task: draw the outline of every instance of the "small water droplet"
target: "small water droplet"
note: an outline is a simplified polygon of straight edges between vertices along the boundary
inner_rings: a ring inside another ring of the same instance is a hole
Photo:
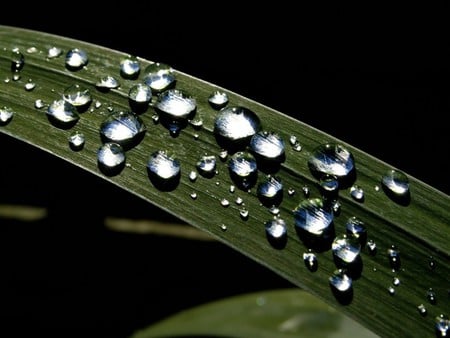
[[[33,46],[26,49],[27,53],[32,54],[34,54],[38,52],[38,49],[35,47]]]
[[[350,188],[350,194],[354,200],[358,201],[359,202],[363,202],[364,200],[364,190],[359,186],[355,184]]]
[[[136,79],[138,76],[140,72],[140,64],[138,60],[133,58],[129,58],[121,60],[120,65],[120,73],[123,78],[130,79]]]
[[[228,156],[228,151],[223,149],[222,149],[219,154],[219,157],[222,162],[226,161]]]
[[[257,175],[257,164],[255,159],[253,155],[247,152],[237,152],[231,157],[228,163],[229,172],[232,179],[238,187],[245,190],[250,188],[256,183]]]
[[[421,304],[417,306],[417,309],[420,315],[424,317],[427,315],[427,310],[425,306],[423,305],[425,304]]]
[[[303,194],[305,198],[308,198],[310,194],[310,190],[308,186],[303,186],[302,189]]]
[[[269,175],[264,181],[258,184],[257,191],[257,195],[262,204],[268,207],[272,206],[276,206],[280,204],[283,198],[283,185],[280,179],[276,177]]]
[[[95,100],[94,103],[94,105],[95,109],[99,109],[102,105],[102,104],[99,100]]]
[[[24,86],[25,90],[27,91],[31,91],[36,87],[36,83],[34,83],[30,78],[29,80]]]
[[[159,114],[162,122],[170,131],[178,131],[186,126],[189,119],[192,119],[196,111],[196,100],[185,92],[174,89],[165,91],[159,95],[155,105],[155,108]]]
[[[45,107],[46,106],[45,102],[41,99],[39,99],[35,100],[34,108],[35,107],[37,109],[41,109]]]
[[[374,189],[377,193],[380,189],[380,186],[379,185],[375,185],[374,188]]]
[[[298,142],[296,142],[293,146],[292,144],[292,149],[297,152],[298,152],[302,151],[302,147],[300,143]]]
[[[298,141],[296,136],[295,135],[291,135],[289,138],[289,142],[291,146],[294,146]]]
[[[119,144],[115,143],[104,143],[99,149],[97,153],[98,164],[101,171],[109,176],[118,174],[123,168],[125,164],[126,158],[125,153],[123,149]]]
[[[47,54],[47,58],[50,59],[56,58],[62,55],[63,54],[63,50],[61,48],[55,47],[51,47],[50,49],[49,47]]]
[[[88,57],[87,53],[83,50],[76,48],[68,51],[66,55],[65,62],[66,66],[68,69],[73,71],[78,70],[82,68],[88,64]]]
[[[154,124],[158,124],[159,122],[159,116],[158,114],[154,114],[153,116],[152,114],[152,119],[154,123]]]
[[[269,212],[273,215],[275,216],[279,216],[280,212],[280,209],[279,208],[275,206],[271,206],[269,209]]]
[[[360,256],[360,251],[361,247],[359,242],[355,238],[349,237],[345,235],[340,235],[335,238],[332,244],[332,252],[336,262],[340,265],[344,265],[354,263]]]
[[[198,117],[189,120],[189,124],[195,128],[195,129],[200,130],[202,128],[204,121],[203,123],[203,119],[202,119]]]
[[[432,288],[429,288],[427,292],[427,298],[430,303],[431,304],[435,305],[437,303],[436,294]]]
[[[4,79],[4,83],[9,83],[10,81],[10,77],[9,79],[8,77]]]
[[[333,194],[337,192],[339,187],[339,183],[337,177],[333,175],[324,174],[320,179],[319,184],[323,193],[327,195]]]
[[[191,182],[195,182],[197,180],[197,176],[198,177],[196,172],[195,171],[191,171],[189,174],[189,179]]]
[[[381,181],[382,185],[386,190],[396,196],[401,197],[409,194],[409,181],[407,176],[403,173],[399,171],[395,170],[390,170],[383,175]]]
[[[217,90],[216,90],[209,96],[208,101],[213,108],[216,109],[220,109],[227,105],[229,100],[228,97],[228,96],[225,92]]]
[[[392,282],[393,286],[397,286],[396,287],[400,285],[401,283],[400,279],[398,277],[394,277]]]
[[[335,216],[339,216],[341,211],[341,206],[340,202],[336,199],[331,202],[331,207]]]
[[[250,147],[251,151],[255,154],[256,158],[266,161],[273,162],[271,161],[280,162],[284,161],[285,149],[285,145],[283,140],[277,133],[273,132],[264,131],[260,131],[253,135],[250,141]]]
[[[227,226],[225,224],[221,224],[220,227],[223,232],[227,231]]]
[[[241,197],[237,197],[235,201],[236,204],[238,205],[242,205],[243,203],[243,199]]]
[[[119,81],[114,77],[110,75],[106,75],[102,77],[96,82],[96,87],[101,90],[106,90],[115,89],[119,87],[120,85]]]
[[[84,146],[85,142],[85,138],[84,134],[78,131],[76,131],[71,134],[68,139],[70,148],[75,151],[77,151],[81,150]]]
[[[85,107],[91,103],[92,99],[89,89],[88,89],[77,84],[75,84],[66,88],[63,93],[63,99],[71,104],[76,107],[81,107],[81,108]]]
[[[239,212],[241,219],[246,220],[249,218],[249,211],[245,208],[241,208],[239,211]]]
[[[194,200],[198,199],[196,198],[198,197],[196,192],[192,192],[190,195],[190,197]]]
[[[109,115],[100,126],[100,132],[103,142],[115,142],[120,144],[127,149],[128,149],[138,144],[143,137],[146,131],[146,127],[141,118],[132,112],[126,111],[118,111]]]
[[[17,49],[13,49],[11,53],[11,70],[13,73],[17,73],[18,72],[24,67],[25,63],[25,58],[23,54]]]
[[[211,178],[215,175],[216,165],[216,159],[214,155],[210,156],[206,155],[201,157],[199,161],[197,162],[196,167],[198,171],[202,176],[207,178]]]
[[[234,193],[236,188],[234,185],[230,185],[229,190],[230,193]]]
[[[224,199],[221,199],[220,203],[223,207],[227,207],[231,204],[230,203],[227,199],[223,198]]]
[[[360,244],[363,245],[366,243],[367,235],[367,230],[365,225],[363,221],[362,221],[358,218],[354,216],[348,219],[346,223],[346,233],[359,240]]]
[[[172,190],[178,185],[181,171],[180,161],[168,155],[165,151],[160,150],[151,154],[147,164],[147,169],[149,177],[152,182],[158,189],[165,190]]]
[[[396,249],[394,245],[392,245],[390,249],[387,250],[388,257],[390,265],[394,272],[399,270],[401,265],[400,258],[400,254],[398,250]]]
[[[79,119],[79,115],[75,107],[70,103],[62,99],[60,100],[56,100],[51,103],[48,107],[47,111],[47,115],[50,121],[55,125],[59,127],[71,127],[76,124]]]
[[[21,77],[20,73],[16,72],[18,73],[14,73],[12,77],[13,81],[18,81],[22,78]]]
[[[303,260],[306,267],[312,272],[313,272],[317,271],[318,267],[318,261],[317,257],[314,253],[310,252],[306,253],[303,253]]]
[[[294,196],[296,191],[295,190],[294,188],[290,187],[287,192],[288,192],[288,196],[292,197],[293,196]]]
[[[389,291],[387,292],[391,295],[394,295],[395,293],[395,289],[392,285],[390,286],[389,286],[387,290]]]
[[[434,270],[436,267],[436,263],[433,257],[431,255],[429,258],[428,265],[430,269],[430,270]]]
[[[340,292],[348,292],[352,287],[352,278],[351,278],[344,273],[343,270],[339,269],[334,272],[332,276],[329,277],[329,282],[331,287],[337,291]]]
[[[4,106],[0,108],[0,125],[5,125],[9,123],[12,119],[14,115],[14,111],[12,108],[5,106]]]
[[[371,256],[375,256],[377,252],[377,246],[374,240],[371,239],[367,241],[367,245],[366,245],[368,252]]]
[[[353,155],[343,145],[328,143],[319,146],[314,150],[312,156],[309,158],[308,163],[310,170],[320,178],[323,174],[333,175],[339,178],[348,176],[354,169],[354,164]]]
[[[270,244],[274,247],[278,249],[282,248],[286,245],[287,239],[287,227],[285,221],[280,218],[270,220],[265,223],[266,236]]]
[[[150,86],[155,93],[159,93],[163,91],[173,87],[176,81],[175,75],[172,68],[166,64],[160,63],[153,63],[145,68],[144,72],[144,76],[143,80],[146,85]]]
[[[449,329],[450,325],[450,322],[448,317],[443,314],[441,314],[435,318],[435,329],[436,337],[448,337],[450,333]]]
[[[235,149],[244,148],[250,140],[250,138],[258,132],[260,128],[260,121],[257,115],[249,109],[242,107],[227,107],[220,110],[215,119],[214,126],[214,133],[219,144],[224,148],[237,148]]]

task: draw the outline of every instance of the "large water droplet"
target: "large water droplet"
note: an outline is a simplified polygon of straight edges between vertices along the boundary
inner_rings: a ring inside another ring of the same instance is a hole
[[[218,90],[216,90],[209,96],[208,101],[210,104],[214,109],[220,109],[227,105],[228,101],[229,101],[228,96],[226,93]]]
[[[397,271],[399,270],[401,265],[400,258],[400,254],[399,252],[393,244],[387,251],[389,262],[391,267],[393,271]]]
[[[450,322],[448,317],[442,314],[435,318],[435,329],[436,337],[448,337],[450,333],[449,326],[450,328]]]
[[[135,79],[139,76],[140,70],[140,64],[138,60],[133,58],[129,58],[122,60],[120,63],[120,73],[123,78],[130,79]]]
[[[84,134],[78,131],[76,131],[70,135],[68,139],[70,148],[75,151],[79,151],[79,150],[83,149],[85,142],[85,138]]]
[[[296,230],[299,236],[306,245],[321,251],[329,249],[334,236],[333,215],[331,208],[322,201],[324,200],[317,198],[303,200],[293,211]]]
[[[63,93],[63,99],[68,102],[74,106],[78,108],[84,108],[91,103],[92,99],[89,89],[88,89],[77,84],[76,84],[66,88]]]
[[[151,89],[148,85],[142,84],[138,84],[131,87],[128,94],[129,103],[131,108],[135,111],[141,112],[146,110],[152,98],[152,93]]]
[[[176,79],[172,68],[166,64],[160,63],[153,63],[146,67],[144,74],[144,80],[143,78],[144,83],[151,87],[154,92],[159,93],[175,86]]]
[[[287,229],[285,221],[282,219],[278,218],[276,219],[270,220],[265,223],[266,236],[270,244],[277,249],[281,249],[285,247],[287,240]]]
[[[96,87],[100,90],[106,90],[115,89],[119,87],[120,85],[119,81],[114,77],[110,75],[108,75],[101,77],[96,83]]]
[[[348,264],[354,263],[360,256],[360,251],[361,247],[359,243],[356,239],[349,237],[345,235],[340,235],[335,238],[332,244],[332,249],[333,255],[338,266],[345,266]]]
[[[257,177],[257,164],[255,159],[253,155],[247,152],[237,152],[229,159],[228,165],[230,176],[237,186],[242,189],[246,190],[252,187],[256,183]]]
[[[112,112],[100,126],[100,132],[103,142],[113,142],[121,144],[124,148],[128,149],[138,144],[144,136],[146,129],[145,125],[139,116],[131,112],[125,111]]]
[[[272,164],[275,162],[283,162],[285,158],[285,144],[282,138],[275,132],[260,131],[253,135],[250,141],[250,148],[253,153],[258,161],[270,162],[267,164]]]
[[[11,71],[14,72],[18,72],[24,67],[25,63],[25,58],[24,56],[18,49],[14,49],[11,53]]]
[[[399,171],[395,170],[388,170],[382,177],[381,181],[383,189],[388,197],[389,197],[394,201],[400,204],[405,205],[409,204],[410,194],[408,177],[403,173]]]
[[[98,165],[100,170],[105,174],[109,176],[116,175],[124,168],[126,159],[125,153],[123,149],[119,144],[115,143],[104,143],[99,149],[97,153]]]
[[[361,245],[365,245],[367,238],[367,231],[364,222],[362,221],[358,218],[354,216],[348,219],[346,223],[346,230],[347,234],[359,240],[359,241]]]
[[[58,127],[63,128],[69,128],[75,125],[79,119],[79,115],[76,108],[70,103],[62,99],[60,100],[56,100],[51,104],[49,106],[47,110],[47,115],[51,123]]]
[[[308,159],[308,164],[311,171],[319,180],[324,174],[333,175],[341,180],[354,173],[354,162],[353,155],[343,146],[339,144],[327,143],[319,146],[314,150],[312,156]]]
[[[215,175],[216,165],[216,160],[215,156],[208,156],[206,155],[201,157],[199,161],[197,162],[196,167],[199,173],[203,176],[209,178],[213,177]]]
[[[344,305],[350,304],[353,298],[353,289],[352,285],[353,283],[352,278],[347,275],[342,269],[337,269],[329,278],[329,284],[333,293],[333,294],[338,302]]]
[[[181,170],[180,161],[170,156],[164,151],[160,150],[152,153],[148,161],[147,166],[148,175],[154,186],[161,190],[167,191],[175,189],[179,182]]]
[[[14,115],[14,112],[12,108],[5,106],[4,106],[0,108],[0,125],[5,125],[9,123],[12,119]]]
[[[318,267],[318,260],[315,254],[311,252],[307,252],[309,253],[303,253],[303,260],[306,267],[312,272],[313,272],[317,271]]]
[[[268,207],[274,206],[278,206],[281,202],[283,198],[283,185],[280,179],[276,177],[268,175],[264,181],[258,184],[257,191],[257,195],[262,204]]]
[[[66,55],[65,63],[67,68],[74,71],[82,68],[88,64],[88,57],[87,53],[83,50],[76,48],[68,51]]]
[[[219,144],[224,148],[240,149],[247,145],[251,137],[259,131],[261,127],[259,118],[255,113],[248,109],[243,107],[225,107],[217,115],[214,124],[214,133]]]

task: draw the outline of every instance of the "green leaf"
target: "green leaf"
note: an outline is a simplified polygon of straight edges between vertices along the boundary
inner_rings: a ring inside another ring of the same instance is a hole
[[[241,295],[205,304],[179,313],[134,334],[132,338],[167,337],[239,337],[282,338],[305,337],[326,337],[341,338],[355,336],[362,338],[372,338],[377,336],[327,304],[301,290],[286,289],[266,291]]]
[[[127,166],[117,176],[106,176],[97,168],[97,151],[100,146],[99,126],[109,113],[108,108],[129,109],[127,95],[130,87],[138,82],[119,77],[119,63],[127,55],[103,47],[52,35],[10,27],[0,27],[0,78],[8,80],[0,81],[0,105],[10,106],[16,112],[11,122],[0,127],[1,132],[42,149],[100,177],[165,210],[248,256],[354,318],[376,333],[388,337],[415,335],[428,336],[434,332],[434,322],[436,315],[449,313],[448,291],[449,261],[449,197],[441,192],[410,176],[411,199],[408,205],[395,203],[379,189],[381,176],[392,167],[352,146],[290,117],[239,95],[177,71],[177,87],[193,95],[197,101],[197,115],[203,119],[203,127],[200,131],[188,125],[177,137],[172,137],[164,126],[153,123],[151,106],[141,117],[149,129],[141,143],[127,152]],[[303,186],[308,185],[312,197],[321,197],[316,178],[309,171],[307,162],[316,147],[327,142],[337,142],[348,148],[355,157],[357,174],[356,183],[365,190],[365,202],[358,202],[350,197],[348,188],[341,189],[339,195],[342,211],[334,219],[336,234],[344,233],[347,219],[355,215],[367,225],[368,237],[377,243],[378,253],[373,257],[364,249],[362,253],[362,274],[353,283],[353,296],[347,305],[340,304],[330,290],[328,279],[337,268],[330,251],[317,253],[320,268],[315,272],[310,272],[303,263],[302,256],[308,249],[295,233],[292,211],[305,198],[301,193]],[[229,95],[230,105],[247,107],[257,113],[265,129],[277,131],[287,143],[291,135],[297,136],[303,148],[301,152],[286,146],[286,160],[277,173],[286,188],[293,188],[297,193],[292,196],[285,195],[279,213],[288,225],[288,239],[286,247],[281,250],[274,249],[266,239],[264,223],[273,218],[269,210],[261,205],[254,190],[230,192],[231,179],[225,162],[218,161],[218,175],[211,179],[199,177],[195,183],[188,179],[188,173],[194,169],[199,156],[206,154],[218,156],[220,150],[213,133],[213,125],[216,112],[208,105],[207,97],[216,89],[224,90]],[[74,84],[86,86],[101,106],[84,112],[76,126],[69,130],[58,128],[49,123],[44,109],[35,109],[35,101],[41,99],[48,103],[60,98],[65,89]],[[180,160],[182,171],[180,185],[173,191],[160,191],[150,182],[146,170],[146,164],[150,154],[157,150],[166,150]],[[89,64],[81,70],[73,71],[66,69],[63,56],[48,60],[46,51],[54,45],[66,52],[73,48],[83,49],[89,54]],[[25,64],[17,81],[11,78],[11,51],[16,48],[25,55]],[[105,75],[115,76],[121,83],[120,88],[106,92],[98,90],[94,84]],[[70,149],[67,140],[72,131],[80,131],[86,136],[86,146],[80,151],[75,152]],[[386,252],[393,244],[400,250],[401,268],[393,273]],[[245,221],[239,215],[240,207],[233,202],[238,197],[243,198],[250,217]],[[387,290],[397,276],[401,282],[392,296]],[[436,295],[437,303],[432,305],[426,297],[430,287]],[[421,316],[416,307],[423,303],[428,310],[428,316]],[[29,92],[23,88],[30,78],[37,86]],[[230,201],[230,206],[226,208],[219,203],[224,198]],[[151,61],[139,59],[143,70]],[[430,255],[433,257],[434,269],[429,266]],[[194,192],[198,195],[194,201],[190,195]]]

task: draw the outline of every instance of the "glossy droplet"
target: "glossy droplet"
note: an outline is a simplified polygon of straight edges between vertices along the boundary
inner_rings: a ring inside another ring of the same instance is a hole
[[[160,150],[151,154],[149,159],[147,163],[147,169],[148,175],[151,181],[155,187],[161,190],[166,191],[170,191],[174,189],[178,186],[181,173],[181,166],[179,160],[172,157],[168,155],[165,151]]]
[[[134,146],[141,140],[146,131],[146,127],[140,117],[133,113],[128,111],[118,111],[109,115],[100,127],[100,133],[104,142],[116,142],[127,148]]]
[[[437,303],[436,294],[432,288],[429,288],[427,292],[427,298],[430,303],[431,304],[435,305]]]
[[[25,58],[24,56],[18,49],[14,49],[11,53],[11,71],[14,72],[18,72],[24,67],[25,63]]]
[[[47,58],[50,59],[56,58],[62,55],[63,51],[61,48],[56,47],[52,47],[48,49],[47,54]]]
[[[367,232],[366,227],[363,221],[362,221],[358,218],[354,216],[348,219],[346,223],[346,232],[348,235],[353,237],[359,240],[360,244],[363,245],[366,243],[367,236]]]
[[[359,258],[360,252],[361,247],[359,243],[356,239],[349,237],[345,235],[340,235],[335,238],[332,244],[332,250],[334,258],[339,262],[343,264],[349,264],[355,262]]]
[[[186,126],[188,119],[192,118],[196,111],[196,100],[192,97],[184,92],[176,89],[172,89],[163,92],[159,95],[155,105],[156,110],[160,115],[162,121],[170,131],[176,131]]]
[[[148,85],[142,84],[138,84],[131,87],[128,94],[129,103],[131,108],[135,111],[139,112],[143,112],[147,109],[148,105],[151,101],[152,97],[152,93],[151,89]]]
[[[143,78],[145,84],[151,87],[154,92],[159,93],[174,86],[176,81],[175,75],[172,68],[166,64],[160,63],[153,63],[146,67],[144,74],[144,80]]]
[[[230,202],[226,199],[224,198],[220,200],[220,204],[224,207],[228,207],[230,204]]]
[[[393,286],[397,286],[396,287],[400,285],[401,283],[400,279],[398,277],[394,277],[392,281]]]
[[[243,203],[243,199],[241,197],[237,197],[235,201],[236,204],[238,205],[242,205]]]
[[[305,198],[308,198],[310,194],[310,191],[308,186],[303,186],[302,189],[303,194]]]
[[[349,175],[354,170],[354,163],[353,156],[343,145],[328,143],[319,146],[314,150],[312,156],[308,159],[308,164],[311,171],[320,177],[325,174],[333,175],[339,178]]]
[[[428,261],[428,265],[430,269],[430,270],[434,270],[436,267],[436,263],[433,257],[431,256],[430,256]]]
[[[333,175],[330,175],[326,174],[321,177],[319,183],[321,189],[324,194],[331,194],[337,192],[339,187],[339,183],[337,177]]]
[[[189,124],[195,128],[195,129],[200,130],[203,126],[203,119],[199,118],[195,118],[190,120],[189,119]]]
[[[121,76],[127,79],[136,79],[138,76],[140,72],[140,64],[138,60],[132,58],[128,58],[123,60],[120,63],[120,72]]]
[[[394,295],[395,293],[395,288],[393,286],[389,286],[387,290],[390,295]]]
[[[256,182],[257,176],[257,164],[255,159],[253,155],[247,152],[236,152],[230,159],[228,163],[229,172],[232,179],[239,188],[244,189],[248,189],[252,187]]]
[[[315,254],[311,252],[307,252],[309,253],[303,253],[303,260],[306,267],[312,272],[313,272],[317,271],[318,267],[318,260]]]
[[[115,143],[104,143],[99,149],[97,153],[98,164],[101,171],[106,174],[110,175],[114,175],[119,173],[123,168],[125,164],[126,158],[125,153],[123,149],[119,144]]]
[[[289,142],[291,146],[295,145],[298,141],[296,136],[295,135],[291,135],[289,138]]]
[[[394,271],[398,271],[400,268],[401,264],[400,259],[400,255],[399,251],[394,247],[396,246],[390,246],[392,247],[387,250],[387,252],[390,265],[393,270]]]
[[[355,184],[350,188],[350,194],[354,200],[358,201],[359,202],[363,202],[364,200],[364,190],[359,186]]]
[[[196,172],[195,171],[191,171],[189,174],[189,179],[191,182],[195,182],[197,180],[197,176],[198,177]]]
[[[336,199],[331,202],[331,207],[335,216],[339,216],[341,211],[341,202],[340,204],[339,200]]]
[[[280,212],[280,209],[276,206],[271,206],[269,209],[269,211],[272,215],[277,216],[279,216]]]
[[[348,292],[352,287],[352,279],[343,272],[343,270],[339,269],[334,272],[332,276],[329,277],[329,283],[332,288],[338,292]]]
[[[0,108],[0,125],[5,125],[9,123],[12,119],[14,115],[14,112],[12,108],[5,106],[4,106]]]
[[[215,175],[216,165],[216,160],[215,156],[208,156],[206,155],[201,157],[199,161],[197,162],[196,167],[199,173],[203,176],[209,178],[213,177]]]
[[[260,131],[253,135],[250,141],[250,149],[256,156],[268,161],[278,161],[280,162],[284,160],[285,146],[283,139],[275,132]]]
[[[270,244],[274,247],[279,249],[283,248],[286,244],[287,238],[287,229],[285,221],[282,219],[278,218],[266,222],[265,225],[266,236]]]
[[[436,337],[448,337],[450,334],[449,326],[450,328],[450,322],[448,317],[442,314],[435,318],[435,329]]]
[[[280,179],[276,177],[268,175],[264,181],[258,184],[257,191],[257,195],[262,204],[269,207],[275,205],[275,206],[280,204],[283,198],[283,185]]]
[[[65,61],[66,67],[70,70],[78,70],[82,68],[88,64],[88,57],[87,53],[83,50],[76,48],[72,49],[67,52]]]
[[[34,54],[39,52],[37,48],[33,46],[28,48],[27,48],[26,52],[30,54]]]
[[[84,134],[78,131],[76,131],[70,135],[68,139],[70,148],[75,151],[77,151],[81,150],[84,146],[85,142],[85,138]]]
[[[228,96],[225,92],[217,90],[216,90],[208,97],[208,101],[213,108],[216,109],[220,109],[227,105],[229,100],[228,97]]]
[[[225,107],[218,113],[214,122],[214,132],[219,143],[221,145],[225,148],[243,147],[247,144],[251,137],[259,131],[261,127],[260,121],[256,114],[247,108],[241,107]]]
[[[35,102],[34,107],[38,109],[41,109],[45,107],[46,106],[45,102],[42,99],[39,99],[35,100]]]
[[[295,195],[295,191],[296,192],[294,188],[288,188],[288,189],[287,193],[288,191],[288,196],[292,196],[291,197]]]
[[[373,239],[369,239],[366,246],[367,248],[368,252],[371,256],[375,256],[377,252],[377,246]]]
[[[230,185],[229,191],[230,193],[234,193],[236,188],[234,185]]]
[[[31,91],[36,87],[36,83],[34,83],[31,79],[24,85],[24,89],[27,91]]]
[[[74,125],[79,119],[79,115],[75,107],[70,103],[66,101],[61,99],[62,100],[56,100],[51,104],[49,106],[47,110],[47,115],[51,122],[58,126],[65,127],[70,127]]]
[[[63,99],[69,103],[76,107],[83,107],[91,103],[92,99],[89,89],[88,89],[77,84],[75,84],[65,89],[63,93]]]
[[[109,75],[108,75],[101,77],[96,83],[96,87],[100,89],[104,89],[108,90],[111,89],[115,89],[119,87],[120,85],[119,81],[114,77]]]
[[[306,231],[308,233],[316,236],[320,236],[324,234],[329,230],[332,225],[333,219],[333,214],[330,208],[324,204],[322,199],[314,198],[312,199],[308,199],[301,202],[293,212],[294,216],[295,225],[297,229]]]
[[[427,310],[425,306],[423,305],[425,304],[421,304],[417,306],[417,309],[420,315],[424,317],[427,315]]]
[[[249,211],[245,208],[241,208],[239,211],[239,212],[241,219],[246,220],[248,219],[249,215]]]
[[[198,196],[197,197],[197,193],[193,192],[190,194],[190,197],[194,200],[196,200]]]
[[[222,224],[221,223],[220,228],[223,232],[227,231],[227,226],[224,224]]]
[[[224,162],[225,161],[227,160],[228,156],[228,151],[223,149],[223,150],[220,151],[219,156],[220,160]]]
[[[389,192],[399,197],[407,195],[409,192],[409,181],[407,176],[403,173],[399,171],[395,170],[389,170],[381,179],[382,186]]]

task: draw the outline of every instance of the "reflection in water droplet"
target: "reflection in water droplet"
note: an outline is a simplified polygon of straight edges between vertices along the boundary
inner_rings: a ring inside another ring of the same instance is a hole
[[[309,253],[303,253],[303,260],[306,267],[312,272],[313,272],[317,271],[318,267],[318,260],[315,254],[311,252],[307,252]]]
[[[339,183],[336,176],[332,175],[324,174],[320,179],[319,184],[323,193],[327,195],[337,192],[337,191],[339,187]]]
[[[421,304],[417,306],[417,309],[420,315],[424,317],[427,315],[427,310],[425,306],[423,305],[425,304]]]
[[[70,103],[66,101],[61,99],[62,100],[56,100],[51,104],[49,106],[47,110],[47,115],[51,122],[60,127],[70,127],[74,125],[79,119],[79,115],[75,107]]]
[[[28,91],[32,91],[36,86],[36,85],[30,78],[29,80],[24,86],[25,90]]]
[[[257,191],[257,195],[262,204],[268,207],[272,206],[276,206],[280,204],[283,198],[283,185],[280,179],[276,177],[269,175],[264,181],[258,184]]]
[[[282,248],[286,245],[287,239],[287,229],[285,221],[282,219],[278,218],[266,222],[265,225],[266,236],[270,244],[274,247],[278,249]]]
[[[352,279],[343,272],[343,270],[339,269],[334,272],[332,276],[329,277],[329,280],[330,286],[334,289],[339,292],[348,292],[352,287]]]
[[[449,326],[450,328],[450,322],[448,317],[442,314],[441,314],[435,318],[435,329],[436,337],[448,337],[450,333]]]
[[[9,123],[12,119],[14,115],[14,112],[11,107],[4,106],[0,108],[0,125],[5,125]]]
[[[358,218],[354,216],[348,219],[346,223],[346,233],[351,236],[359,240],[360,244],[363,245],[366,243],[367,235],[367,231],[364,222],[362,221]]]
[[[389,291],[387,292],[391,295],[394,295],[395,293],[395,288],[393,286],[389,286],[387,290]]]
[[[359,202],[363,202],[364,200],[364,190],[359,186],[355,184],[350,188],[350,194],[354,200],[358,201]]]
[[[62,55],[63,51],[61,48],[55,47],[51,47],[50,49],[49,47],[47,54],[47,58],[50,59],[56,58]]]
[[[144,71],[144,76],[143,80],[145,84],[151,87],[152,91],[159,93],[167,89],[172,88],[175,84],[176,79],[172,68],[166,64],[160,63],[153,63],[146,67]]]
[[[83,50],[76,48],[75,49],[69,50],[66,55],[65,63],[67,68],[70,70],[78,70],[82,68],[87,65],[88,61],[88,57],[87,53]]]
[[[210,178],[214,176],[215,175],[216,165],[216,160],[215,156],[208,156],[206,155],[201,157],[199,161],[197,162],[196,167],[198,171],[203,177]]]
[[[431,304],[435,305],[437,303],[436,294],[433,290],[432,288],[429,288],[427,292],[427,298],[430,303]]]
[[[70,148],[75,151],[77,151],[81,150],[84,146],[85,142],[85,138],[84,134],[78,131],[76,131],[70,135],[68,139]]]
[[[65,89],[63,93],[63,99],[69,103],[76,107],[84,107],[91,103],[92,99],[89,89],[88,89],[77,84],[75,84]]]
[[[334,144],[328,143],[319,146],[315,149],[311,157],[309,158],[308,163],[310,170],[319,177],[325,174],[333,175],[339,178],[349,175],[354,170],[354,164],[353,155],[346,148],[339,144]]]
[[[250,141],[250,148],[257,158],[260,158],[266,161],[273,161],[282,162],[284,159],[285,149],[285,145],[283,139],[275,132],[260,131],[253,135]]]
[[[368,252],[371,256],[375,256],[377,252],[377,246],[373,239],[369,239],[366,246],[367,248]]]
[[[245,190],[250,188],[256,183],[257,175],[257,164],[255,159],[253,155],[247,152],[236,152],[230,159],[228,163],[229,172],[232,179],[238,187]]]
[[[140,65],[138,59],[128,58],[123,60],[120,63],[120,73],[123,78],[130,79],[136,79],[138,76],[140,72]]]
[[[228,96],[226,93],[218,90],[216,90],[209,96],[208,101],[210,104],[214,109],[220,109],[227,105],[228,101],[229,101]]]
[[[106,89],[104,90],[114,89],[118,88],[120,85],[119,81],[114,77],[109,75],[108,75],[101,77],[96,83],[96,87],[99,89]]]
[[[247,108],[241,107],[225,107],[217,115],[214,124],[214,130],[218,143],[224,148],[238,148],[245,147],[252,136],[258,132],[260,128],[260,121],[256,114]]]
[[[382,178],[381,182],[384,188],[385,188],[391,193],[397,196],[401,197],[409,194],[409,181],[407,176],[403,173],[399,171],[395,170],[389,170]]]
[[[159,189],[167,191],[172,190],[178,185],[181,171],[180,161],[176,159],[169,156],[165,151],[160,150],[151,154],[149,159],[147,163],[147,169],[149,177],[154,185]]]
[[[355,262],[359,257],[361,247],[359,243],[356,239],[350,237],[350,238],[345,235],[340,235],[335,238],[332,244],[332,250],[334,258],[340,263],[345,265],[351,263]]]
[[[116,143],[104,143],[99,149],[97,153],[98,164],[100,169],[104,174],[111,175],[116,175],[122,170],[125,165],[126,158],[125,153],[120,145]]]
[[[120,144],[127,149],[134,146],[139,143],[146,131],[146,127],[141,118],[132,112],[124,111],[118,111],[109,115],[100,126],[100,132],[103,142],[115,142]]]
[[[390,249],[387,250],[387,252],[389,260],[390,265],[394,272],[399,270],[401,265],[400,258],[400,254],[398,250],[396,249],[394,245],[392,245]]]
[[[195,182],[197,178],[197,173],[195,171],[191,171],[189,174],[189,179],[191,182]]]
[[[35,102],[34,107],[38,109],[41,109],[45,107],[46,105],[42,99],[39,99],[35,100]]]
[[[241,208],[239,211],[241,219],[246,220],[249,218],[249,211],[245,208]]]
[[[223,207],[227,207],[231,204],[230,203],[227,199],[223,198],[224,199],[221,199],[220,203]]]
[[[18,72],[24,67],[25,63],[25,58],[23,54],[17,49],[14,49],[11,54],[11,71],[14,72]]]

